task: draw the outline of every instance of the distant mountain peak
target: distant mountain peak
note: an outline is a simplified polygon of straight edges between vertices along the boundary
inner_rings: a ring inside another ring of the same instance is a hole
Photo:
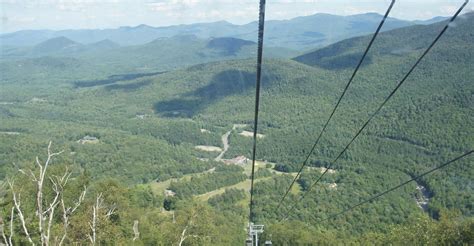
[[[426,20],[417,20],[413,21],[414,23],[419,24],[427,25],[428,24],[432,24],[434,23],[443,21],[449,19],[449,17],[437,16]]]
[[[107,38],[102,40],[101,40],[95,43],[104,43],[113,44],[117,44],[111,40]]]
[[[58,36],[60,37],[55,37],[47,40],[41,43],[50,42],[61,42],[76,43],[76,42],[70,39],[63,36]]]
[[[379,17],[380,16],[384,16],[376,12],[366,12],[368,13],[355,14],[350,16],[375,16]]]
[[[61,37],[57,37],[49,39],[36,45],[36,47],[46,46],[50,45],[65,46],[75,45],[79,45],[81,44],[63,36],[59,36]]]
[[[151,29],[149,28],[153,29],[154,27],[144,24],[139,24],[141,25],[138,25],[134,27],[131,28],[135,29]]]
[[[219,20],[221,21],[217,21],[213,23],[218,24],[231,25],[235,25],[225,20]]]
[[[40,43],[34,47],[34,52],[39,53],[46,53],[58,51],[72,48],[74,49],[82,46],[83,45],[63,36],[61,36],[59,37],[52,38]]]
[[[234,55],[244,46],[251,45],[255,45],[256,43],[252,41],[245,40],[231,37],[222,37],[220,38],[214,38],[209,41],[207,45],[207,48],[215,49],[219,50],[225,54],[226,55]]]
[[[152,29],[156,28],[145,24],[140,24],[136,26],[121,26],[117,29],[128,30],[133,30],[146,29],[144,30],[148,29]]]

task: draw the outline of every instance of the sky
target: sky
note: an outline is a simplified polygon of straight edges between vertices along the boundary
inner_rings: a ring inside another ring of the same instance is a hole
[[[0,32],[4,33],[21,30],[44,29],[60,30],[67,29],[95,29],[114,28],[122,26],[136,26],[142,24],[153,26],[164,26],[202,22],[211,22],[224,20],[236,24],[244,24],[258,19],[258,0],[118,0],[0,0],[0,13],[1,19]],[[348,15],[371,12],[383,14],[390,3],[390,0],[267,0],[266,15],[266,20],[279,20],[321,13],[327,13],[341,15]],[[436,16],[451,16],[465,0],[397,0],[391,14],[392,17],[409,20],[422,19],[429,19]],[[469,3],[465,11],[474,11],[473,3]]]

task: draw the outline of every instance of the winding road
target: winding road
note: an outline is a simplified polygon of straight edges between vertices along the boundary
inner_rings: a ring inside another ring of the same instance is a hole
[[[221,138],[223,145],[223,151],[213,160],[217,161],[221,161],[222,159],[222,158],[227,151],[229,147],[229,137],[232,131],[236,130],[238,128],[242,128],[248,126],[245,124],[234,124],[231,130],[225,133]]]
[[[228,149],[229,148],[228,139],[232,131],[229,131],[222,135],[221,139],[223,144],[223,151],[213,160],[217,161],[221,161],[222,158]]]

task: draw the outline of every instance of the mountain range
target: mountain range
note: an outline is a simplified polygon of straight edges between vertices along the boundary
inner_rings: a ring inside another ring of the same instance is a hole
[[[158,38],[171,37],[178,35],[193,35],[203,39],[219,37],[233,37],[252,41],[256,41],[257,23],[253,22],[243,25],[237,25],[224,21],[162,27],[154,27],[142,24],[134,27],[122,27],[114,29],[100,29],[66,30],[55,31],[49,30],[27,30],[4,34],[0,35],[0,43],[4,46],[33,46],[52,38],[64,37],[76,42],[86,44],[109,40],[123,46],[145,44]],[[266,43],[270,46],[285,47],[290,49],[301,50],[319,47],[348,38],[373,32],[383,16],[375,13],[368,13],[348,16],[342,16],[327,14],[318,14],[294,18],[289,20],[271,20],[266,22],[266,30],[265,37]],[[443,20],[443,16],[424,21],[407,21],[388,17],[384,30],[419,24],[429,24]]]

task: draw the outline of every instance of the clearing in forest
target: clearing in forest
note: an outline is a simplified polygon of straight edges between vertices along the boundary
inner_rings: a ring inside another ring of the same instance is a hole
[[[242,131],[242,132],[238,134],[245,137],[253,137],[253,134],[255,133],[248,131]],[[257,138],[262,138],[266,135],[260,134],[258,134],[257,132]]]
[[[195,146],[195,149],[208,152],[221,152],[222,150],[222,148],[215,146],[208,146],[202,145],[199,145]]]

